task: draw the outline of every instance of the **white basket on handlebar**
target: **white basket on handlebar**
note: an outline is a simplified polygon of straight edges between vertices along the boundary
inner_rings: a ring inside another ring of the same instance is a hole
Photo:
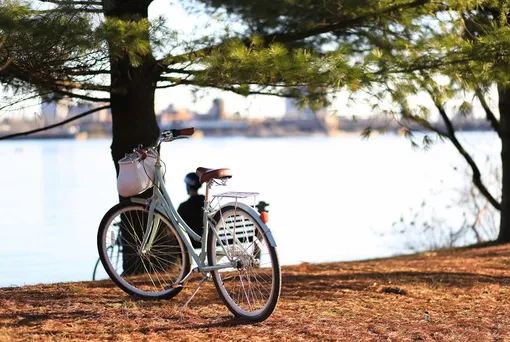
[[[135,152],[128,154],[123,158],[118,161],[119,165],[119,175],[117,179],[117,188],[120,195],[124,197],[130,197],[139,194],[148,189],[152,186],[155,173],[155,166],[157,159],[157,154],[150,150],[147,153],[147,158],[142,159],[142,153]]]

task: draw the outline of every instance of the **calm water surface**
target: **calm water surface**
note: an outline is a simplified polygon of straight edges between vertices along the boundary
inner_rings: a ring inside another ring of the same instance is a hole
[[[439,143],[426,152],[413,150],[404,138],[390,135],[374,137],[367,141],[354,135],[331,138],[203,138],[177,141],[163,146],[162,156],[167,168],[167,185],[175,205],[185,200],[184,175],[198,167],[231,167],[234,175],[226,190],[257,191],[261,193],[258,199],[269,202],[270,226],[277,241],[281,262],[285,265],[305,262],[343,261],[388,256],[401,252],[399,244],[382,237],[374,232],[391,231],[393,222],[405,211],[418,206],[434,189],[451,188],[465,184],[465,178],[452,168],[464,163],[449,143]],[[109,140],[74,141],[66,140],[18,140],[0,142],[0,156],[3,161],[0,173],[0,286],[70,281],[90,280],[97,257],[96,232],[102,216],[117,201],[115,173],[110,154]],[[497,164],[500,145],[495,135],[487,133],[471,133],[462,136],[480,161],[489,153]],[[458,218],[452,215],[451,219],[454,223]]]

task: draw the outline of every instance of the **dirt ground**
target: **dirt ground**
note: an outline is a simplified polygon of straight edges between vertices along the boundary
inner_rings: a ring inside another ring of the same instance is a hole
[[[282,293],[275,313],[265,322],[254,324],[236,321],[219,299],[211,281],[204,285],[184,312],[179,311],[198,281],[193,281],[176,297],[169,301],[146,301],[134,300],[115,287],[111,281],[65,283],[6,288],[0,288],[0,341],[76,341],[80,340],[149,341],[337,341],[510,341],[510,245],[463,249],[369,261],[316,264],[303,264],[283,268]]]

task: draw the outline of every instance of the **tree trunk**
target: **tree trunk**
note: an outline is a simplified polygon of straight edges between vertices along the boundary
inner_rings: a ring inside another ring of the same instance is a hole
[[[156,84],[159,73],[155,59],[151,53],[143,56],[143,61],[137,66],[133,66],[127,53],[119,54],[123,47],[110,45],[111,88],[110,99],[112,118],[112,136],[111,153],[118,177],[119,172],[118,161],[139,145],[146,147],[153,146],[156,142],[160,133],[155,114],[154,105]],[[138,21],[147,17],[149,1],[137,0],[109,0],[105,16],[114,17],[127,21]],[[120,224],[121,242],[123,246],[123,266],[124,272],[123,276],[140,274],[144,272],[144,267],[135,246],[133,232],[127,233],[125,224]],[[146,227],[141,226],[131,227],[140,240]],[[152,195],[152,187],[143,193],[135,196],[147,198]],[[149,32],[146,32],[146,39],[149,40]],[[119,200],[126,200],[119,195]]]
[[[112,124],[112,138],[111,151],[116,170],[117,177],[119,172],[118,160],[124,157],[126,153],[131,153],[137,145],[151,146],[155,143],[160,133],[154,110],[156,85],[159,74],[155,59],[151,53],[143,57],[143,62],[138,66],[133,66],[127,53],[119,57],[115,54],[110,58],[111,74],[111,85],[112,89],[110,98],[111,102]],[[108,17],[114,17],[129,21],[137,21],[148,18],[148,6],[151,1],[135,0],[110,0],[104,15]],[[120,51],[122,47],[110,46],[110,50]],[[149,41],[149,32],[145,38]]]
[[[499,134],[501,139],[502,148],[501,152],[502,168],[502,184],[501,205],[500,218],[501,216],[500,229],[498,237],[498,242],[510,242],[510,88],[508,88],[498,85],[499,100],[500,122],[499,126],[500,130]]]
[[[114,75],[112,75],[112,82],[116,87],[121,85],[122,93],[111,93],[112,129],[112,138],[111,151],[117,174],[119,170],[118,160],[124,157],[126,153],[131,153],[135,147],[141,144],[146,147],[151,146],[156,142],[160,131],[156,120],[154,108],[155,84],[155,79],[150,74],[150,70],[143,70],[152,68],[149,62],[140,67],[130,67],[126,60],[111,62]]]

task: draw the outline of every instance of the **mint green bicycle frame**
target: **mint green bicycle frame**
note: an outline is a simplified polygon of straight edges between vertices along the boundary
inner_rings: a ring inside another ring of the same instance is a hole
[[[154,219],[154,211],[156,210],[166,215],[187,247],[189,254],[197,264],[198,271],[203,273],[232,267],[233,263],[225,249],[225,247],[219,238],[215,229],[211,229],[217,237],[224,254],[227,258],[228,256],[230,263],[212,266],[208,266],[206,262],[207,246],[206,246],[209,230],[209,213],[210,215],[209,195],[210,181],[206,183],[206,200],[204,204],[203,225],[203,236],[201,237],[192,230],[183,220],[175,209],[165,188],[161,172],[161,163],[158,155],[158,160],[155,166],[155,177],[153,187],[153,197],[147,200],[139,198],[131,198],[132,202],[149,206],[149,215],[146,230],[143,237],[142,246],[142,251],[150,249],[156,237],[159,224]],[[194,248],[191,244],[190,237],[197,241],[201,241],[201,251],[199,256]],[[241,203],[238,203],[245,209],[249,207]],[[260,225],[265,230],[270,230],[264,225]],[[271,235],[270,244],[275,243]]]

